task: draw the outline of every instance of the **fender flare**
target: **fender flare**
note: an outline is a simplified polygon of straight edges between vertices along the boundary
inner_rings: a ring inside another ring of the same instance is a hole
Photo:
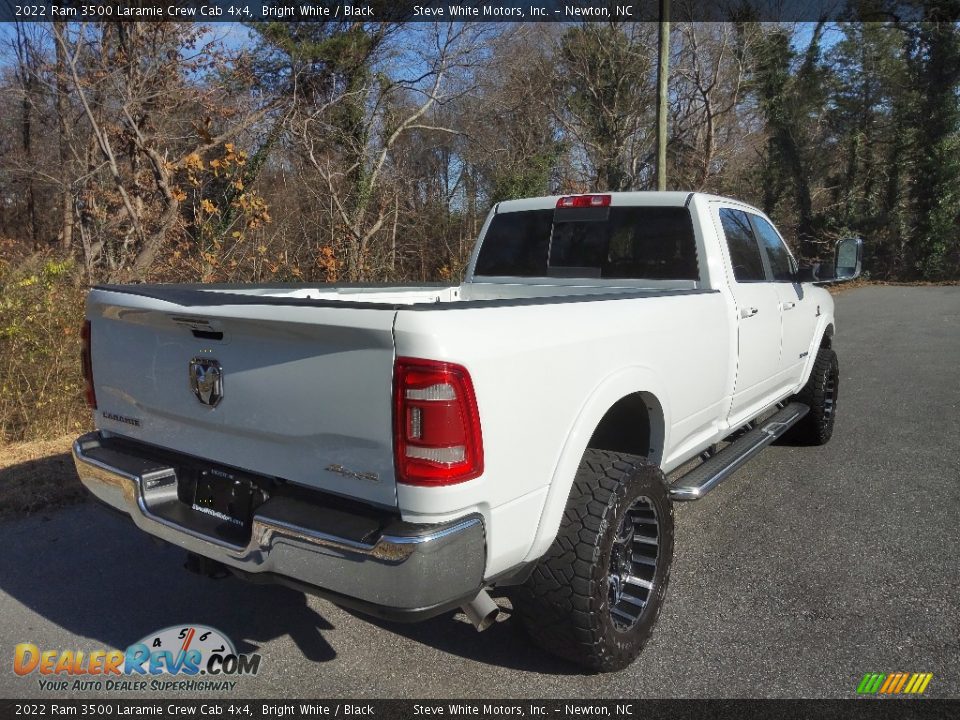
[[[835,322],[833,316],[822,316],[813,336],[813,340],[808,351],[807,361],[805,365],[801,380],[797,388],[797,392],[802,389],[809,379],[811,373],[815,362],[817,354],[825,336],[832,337],[835,331]]]
[[[591,437],[605,415],[620,399],[641,392],[645,397],[651,418],[651,460],[659,464],[669,440],[670,422],[669,408],[664,402],[665,394],[663,385],[651,369],[639,365],[618,370],[600,382],[581,408],[568,433],[557,462],[540,512],[539,523],[530,548],[525,558],[525,563],[536,560],[545,554],[556,537],[577,469]]]

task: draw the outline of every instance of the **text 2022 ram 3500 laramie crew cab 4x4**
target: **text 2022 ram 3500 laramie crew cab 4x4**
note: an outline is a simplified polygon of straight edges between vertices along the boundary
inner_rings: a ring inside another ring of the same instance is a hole
[[[839,366],[832,348],[834,303],[811,268],[799,269],[773,224],[760,212],[737,201],[695,193],[629,192],[502,201],[490,212],[461,286],[99,285],[88,294],[83,363],[98,431],[78,438],[73,450],[80,479],[98,499],[130,515],[140,529],[189,551],[193,565],[256,580],[282,582],[379,616],[419,620],[460,606],[481,630],[497,616],[488,589],[514,586],[513,605],[535,641],[548,650],[598,671],[622,668],[638,655],[662,607],[673,553],[673,501],[699,499],[764,446],[789,430],[798,441],[819,445],[830,439],[836,411]],[[861,242],[839,242],[831,281],[859,273]],[[670,485],[664,475],[699,456],[703,463]]]

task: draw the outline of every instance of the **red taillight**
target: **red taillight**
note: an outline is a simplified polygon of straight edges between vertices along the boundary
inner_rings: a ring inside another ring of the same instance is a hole
[[[436,486],[454,484],[478,477],[483,471],[483,453],[480,421],[472,382],[467,369],[457,364],[410,358],[397,358],[394,367],[394,448],[398,482],[414,485]]]
[[[81,330],[82,348],[81,352],[82,370],[84,378],[85,387],[84,387],[86,402],[91,409],[96,409],[97,406],[92,369],[91,348],[91,321],[85,320]]]
[[[607,194],[592,194],[586,195],[565,196],[558,199],[556,206],[558,208],[577,208],[600,207],[608,207],[611,202],[611,195]]]

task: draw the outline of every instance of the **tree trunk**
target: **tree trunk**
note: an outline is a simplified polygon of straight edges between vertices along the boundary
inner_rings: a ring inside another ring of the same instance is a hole
[[[55,86],[59,141],[59,157],[61,169],[61,182],[62,186],[61,197],[61,226],[59,237],[61,250],[68,253],[72,248],[74,225],[74,208],[72,184],[70,151],[69,149],[71,132],[65,62],[65,51],[63,45],[55,42],[56,58],[56,82]]]
[[[33,71],[28,65],[22,68],[23,78],[23,98],[21,104],[21,140],[25,164],[32,167],[32,117]],[[40,249],[39,246],[33,173],[29,173],[25,183],[25,192],[27,208],[27,215],[28,233],[35,250]],[[29,55],[25,61],[29,63]]]

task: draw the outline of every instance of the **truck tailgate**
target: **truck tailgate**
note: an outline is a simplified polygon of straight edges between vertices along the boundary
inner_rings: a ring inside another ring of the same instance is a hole
[[[393,327],[396,311],[391,307],[375,308],[230,304],[187,307],[153,297],[95,289],[90,294],[86,313],[92,324],[92,361],[97,401],[96,422],[101,429],[214,462],[390,507],[396,506],[392,444],[391,384],[394,353]],[[199,396],[192,385],[192,365],[218,366],[223,385],[219,401],[202,387]]]

